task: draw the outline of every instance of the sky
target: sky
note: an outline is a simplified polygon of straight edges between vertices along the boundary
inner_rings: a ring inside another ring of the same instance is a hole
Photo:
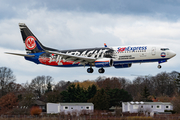
[[[0,0],[0,57],[0,67],[7,67],[11,69],[16,77],[16,82],[21,83],[30,82],[35,77],[43,75],[47,76],[48,75],[53,77],[55,82],[62,80],[69,81],[80,80],[78,81],[90,80],[94,80],[100,76],[109,77],[124,77],[130,80],[132,80],[139,75],[143,76],[150,75],[155,75],[161,72],[166,72],[179,71],[180,66],[179,61],[180,57],[178,53],[179,52],[180,38],[180,0],[163,0],[159,1],[155,0],[138,0],[134,1],[130,0],[60,0],[31,0],[27,1],[23,0]],[[43,45],[61,50],[99,47],[103,47],[105,42],[109,46],[143,45],[159,45],[166,46],[176,52],[176,56],[168,61],[167,63],[163,63],[161,69],[157,68],[158,63],[133,64],[131,68],[120,69],[110,68],[105,68],[105,74],[98,74],[98,68],[94,68],[94,73],[90,74],[86,72],[88,67],[69,68],[53,67],[43,65],[39,65],[25,60],[23,57],[4,54],[4,52],[10,52],[25,53],[25,46],[23,43],[19,28],[18,23],[25,23],[41,42]]]

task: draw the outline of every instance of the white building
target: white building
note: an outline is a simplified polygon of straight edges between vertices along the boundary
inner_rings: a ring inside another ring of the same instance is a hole
[[[160,112],[164,112],[166,110],[173,110],[173,105],[169,102],[122,102],[122,112],[136,113],[141,112],[147,112],[151,113]]]
[[[94,107],[93,103],[47,103],[47,113],[51,113],[51,114],[55,113],[59,113],[64,112],[66,114],[70,113],[71,115],[73,112],[77,112],[78,113],[82,111],[90,112],[94,111]]]

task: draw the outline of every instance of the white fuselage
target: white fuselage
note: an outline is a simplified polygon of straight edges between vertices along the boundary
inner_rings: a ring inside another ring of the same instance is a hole
[[[166,47],[157,46],[149,45],[137,45],[135,46],[126,46],[116,47],[112,47],[113,51],[114,49],[114,54],[113,56],[115,64],[129,63],[134,63],[151,62],[157,62],[161,63],[161,61],[170,59],[171,58],[177,54],[171,50],[170,50]]]

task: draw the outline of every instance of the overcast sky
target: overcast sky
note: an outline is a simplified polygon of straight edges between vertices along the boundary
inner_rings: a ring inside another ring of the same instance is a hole
[[[16,78],[17,83],[25,83],[26,81],[30,81],[37,76],[45,75],[49,75],[53,77],[55,82],[62,80],[72,81],[75,80],[95,80],[98,76],[113,77],[124,77],[132,80],[136,77],[131,75],[155,75],[161,72],[179,71],[180,66],[179,61],[180,57],[178,53],[180,44],[180,0],[174,0],[131,0],[57,0],[31,0],[27,1],[23,0],[0,0],[0,57],[0,67],[8,67],[12,69]],[[166,63],[162,63],[162,69],[157,68],[158,63],[133,64],[131,68],[122,69],[106,68],[106,72],[103,74],[99,74],[97,68],[94,68],[94,73],[89,75],[86,71],[87,67],[69,68],[53,67],[41,65],[36,65],[36,64],[25,60],[23,57],[7,55],[3,52],[12,52],[25,53],[24,46],[19,28],[18,23],[25,23],[42,43],[46,46],[56,48],[62,50],[66,49],[83,48],[102,47],[105,42],[108,46],[141,45],[148,45],[150,44],[167,46],[178,54]]]

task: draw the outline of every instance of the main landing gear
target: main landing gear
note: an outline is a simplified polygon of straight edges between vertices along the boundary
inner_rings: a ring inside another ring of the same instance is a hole
[[[93,73],[94,69],[93,71],[93,67],[92,69],[91,67],[87,69],[88,74],[89,73]],[[100,73],[104,73],[106,71],[102,68],[101,68],[97,71]]]
[[[104,73],[106,71],[102,68],[101,68],[97,71],[100,73]]]
[[[158,67],[160,70],[162,66],[159,64]]]
[[[87,71],[89,73],[93,73],[94,70],[92,68],[88,68]]]

